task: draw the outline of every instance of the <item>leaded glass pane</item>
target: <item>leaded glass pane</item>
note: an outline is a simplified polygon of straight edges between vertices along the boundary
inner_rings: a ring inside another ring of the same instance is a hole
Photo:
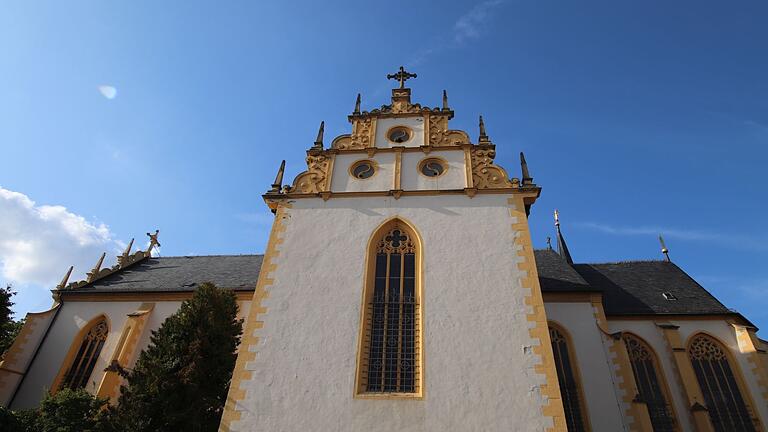
[[[365,390],[369,392],[417,392],[418,376],[416,357],[417,349],[417,329],[416,276],[415,272],[416,252],[411,237],[402,229],[394,229],[385,235],[377,247],[373,294],[367,308],[368,341],[367,358],[363,358],[363,363],[367,368]]]
[[[713,426],[716,432],[737,431],[751,432],[756,430],[756,419],[753,419],[742,395],[724,349],[721,345],[711,338],[704,335],[699,335],[692,341],[688,352],[698,381],[704,396],[706,406]]]
[[[563,402],[568,430],[572,432],[584,431],[585,429],[581,409],[579,388],[576,379],[565,336],[555,328],[551,327],[549,328],[558,379],[560,385],[561,397]]]
[[[76,389],[85,387],[92,373],[105,341],[108,334],[108,328],[105,320],[101,320],[90,329],[84,338],[73,361],[64,377],[61,387],[66,388]]]
[[[657,371],[655,358],[652,352],[645,343],[635,336],[626,334],[623,337],[629,356],[640,398],[647,406],[654,432],[675,432],[675,426],[672,412],[662,388]]]

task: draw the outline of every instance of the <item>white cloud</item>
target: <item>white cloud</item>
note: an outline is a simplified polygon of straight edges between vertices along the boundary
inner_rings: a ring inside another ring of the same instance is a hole
[[[478,4],[468,12],[460,17],[456,22],[454,26],[455,35],[454,36],[456,42],[461,43],[467,40],[479,38],[486,22],[490,16],[491,10],[501,4],[503,0],[489,0]]]
[[[91,269],[102,252],[109,254],[120,252],[123,243],[116,239],[105,224],[89,222],[83,217],[70,212],[63,206],[38,205],[25,195],[0,187],[0,277],[6,280],[0,282],[31,283],[52,287],[60,281],[69,265],[75,265],[72,281]]]
[[[100,85],[97,87],[99,92],[106,98],[111,100],[115,98],[117,94],[117,90],[114,86],[106,85]]]
[[[673,238],[690,241],[709,242],[736,249],[760,251],[768,251],[768,241],[759,238],[718,232],[711,232],[699,230],[681,229],[656,226],[632,227],[619,227],[596,223],[584,222],[574,224],[577,226],[599,231],[608,234],[630,236],[658,236],[660,234],[666,238]]]

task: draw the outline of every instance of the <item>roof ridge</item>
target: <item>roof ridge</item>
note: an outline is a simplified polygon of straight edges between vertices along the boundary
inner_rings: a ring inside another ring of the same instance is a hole
[[[262,254],[223,254],[201,255],[172,255],[168,256],[152,257],[154,259],[183,258],[197,258],[220,257],[243,257],[264,256],[263,252]]]
[[[599,262],[576,263],[573,265],[604,265],[621,264],[644,263],[669,263],[665,260],[659,259],[640,259],[636,260],[623,260],[619,261]]]

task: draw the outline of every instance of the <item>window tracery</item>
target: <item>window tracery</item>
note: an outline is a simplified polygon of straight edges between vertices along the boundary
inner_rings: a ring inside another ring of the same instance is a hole
[[[662,385],[663,381],[660,377],[658,363],[654,354],[644,341],[632,334],[624,334],[622,337],[626,346],[640,398],[647,406],[654,432],[672,432],[676,430],[674,419],[667,395]]]
[[[360,393],[420,393],[419,336],[419,297],[417,283],[417,274],[418,250],[413,234],[399,224],[394,227],[386,231],[374,245],[373,256],[373,275],[366,289],[364,317],[364,343],[361,350]]]
[[[755,418],[751,415],[751,411],[742,394],[725,350],[720,343],[708,336],[702,334],[696,336],[691,342],[688,349],[688,353],[705,400],[706,405],[714,430],[718,432],[735,431],[735,430],[749,432],[757,430]]]
[[[579,385],[573,363],[576,361],[572,357],[568,344],[569,342],[563,333],[557,328],[550,325],[549,330],[561,395],[563,403],[567,427],[568,431],[577,432],[586,431],[585,421]]]
[[[109,331],[106,319],[102,318],[93,325],[83,338],[76,355],[62,381],[61,388],[79,389],[85,387],[92,373],[96,363],[107,337]]]

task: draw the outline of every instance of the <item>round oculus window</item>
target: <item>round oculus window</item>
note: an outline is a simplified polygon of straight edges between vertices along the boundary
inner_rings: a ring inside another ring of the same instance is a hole
[[[373,161],[363,160],[355,163],[350,169],[352,176],[358,179],[367,179],[371,177],[375,173],[375,169]]]
[[[437,177],[441,175],[445,172],[447,168],[445,162],[439,159],[434,158],[430,158],[422,161],[419,166],[419,171],[424,175],[428,177]]]
[[[405,127],[399,126],[391,129],[388,133],[387,137],[391,142],[398,143],[403,143],[407,141],[411,138],[411,130]]]

